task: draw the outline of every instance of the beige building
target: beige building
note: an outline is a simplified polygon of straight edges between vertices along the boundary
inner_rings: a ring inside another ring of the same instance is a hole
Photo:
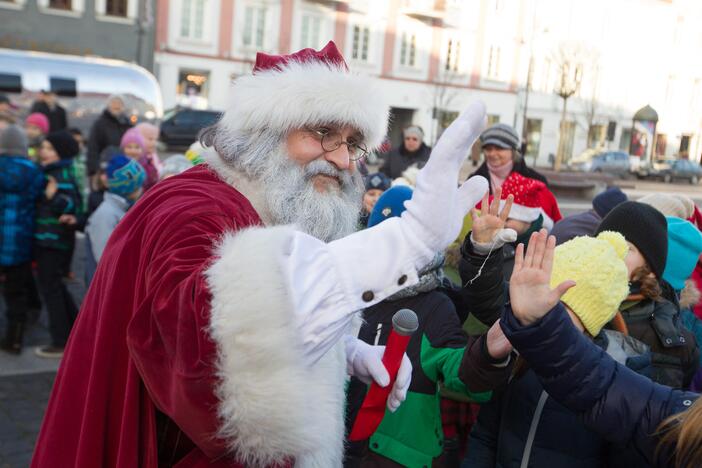
[[[702,43],[702,31],[697,26],[702,18],[702,2],[691,0],[232,0],[157,0],[156,73],[162,87],[166,107],[180,105],[216,109],[228,107],[228,86],[232,79],[250,71],[256,50],[283,55],[304,47],[319,48],[333,39],[354,71],[376,76],[394,116],[389,135],[396,144],[402,127],[412,122],[423,127],[430,143],[437,138],[445,124],[472,99],[485,100],[491,120],[513,124],[528,142],[528,157],[537,157],[540,164],[549,164],[549,155],[556,152],[564,100],[557,94],[562,82],[576,81],[580,84],[567,102],[566,147],[573,156],[592,146],[629,151],[634,112],[648,104],[658,112],[657,140],[648,143],[649,154],[676,155],[682,152],[697,160],[702,149],[701,60],[697,51]]]

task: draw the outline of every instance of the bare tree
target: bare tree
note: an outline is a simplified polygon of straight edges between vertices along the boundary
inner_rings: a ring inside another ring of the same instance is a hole
[[[460,88],[454,85],[458,83],[462,76],[453,70],[441,70],[436,76],[433,82],[432,97],[432,111],[433,117],[436,121],[436,124],[432,125],[431,134],[431,142],[433,144],[450,122],[455,119],[457,113],[448,111],[451,103],[460,92]]]
[[[554,170],[559,171],[562,163],[570,158],[570,154],[571,149],[569,143],[571,129],[567,122],[567,103],[569,98],[576,94],[580,87],[582,80],[584,71],[591,62],[591,53],[583,47],[581,43],[575,42],[562,42],[553,55],[553,61],[560,75],[560,79],[556,86],[555,92],[563,99],[563,106],[560,125],[560,129],[558,149],[554,163]]]

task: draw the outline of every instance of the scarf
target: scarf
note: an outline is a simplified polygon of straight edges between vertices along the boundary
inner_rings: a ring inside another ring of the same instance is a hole
[[[442,268],[444,261],[444,257],[443,253],[438,253],[430,263],[418,272],[419,276],[419,282],[413,286],[400,290],[385,300],[394,301],[406,298],[411,297],[434,290],[441,285],[444,277]]]
[[[492,189],[500,188],[506,179],[512,171],[513,167],[513,160],[500,166],[495,166],[488,162],[487,163],[488,170],[490,175]]]

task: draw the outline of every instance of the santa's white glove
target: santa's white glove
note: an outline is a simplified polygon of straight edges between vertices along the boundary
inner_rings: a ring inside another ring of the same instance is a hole
[[[506,244],[515,242],[517,239],[517,233],[514,229],[508,228],[502,228],[493,237],[492,242],[481,243],[475,241],[472,233],[471,232],[470,240],[476,253],[480,255],[487,255],[492,251],[497,250]]]
[[[471,104],[444,132],[433,150],[427,163],[417,176],[417,183],[411,200],[406,203],[406,210],[401,217],[411,233],[427,250],[426,262],[416,267],[421,268],[431,260],[436,252],[442,251],[459,235],[465,214],[479,202],[488,189],[488,182],[483,176],[472,177],[458,188],[458,175],[463,162],[468,154],[473,143],[477,139],[484,127],[486,120],[485,107],[482,102],[478,101]]]
[[[389,374],[382,362],[385,346],[372,346],[350,335],[344,335],[347,358],[347,371],[349,375],[356,377],[364,383],[369,384],[373,381],[382,387],[386,387],[390,380]],[[396,379],[387,401],[387,407],[393,413],[405,399],[411,380],[412,364],[405,353]]]

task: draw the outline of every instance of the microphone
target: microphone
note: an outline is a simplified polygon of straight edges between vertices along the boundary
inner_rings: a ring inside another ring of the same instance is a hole
[[[382,360],[390,377],[390,383],[385,387],[380,387],[376,382],[372,383],[355,420],[349,439],[353,441],[365,440],[373,434],[383,419],[388,397],[396,379],[405,352],[411,336],[418,328],[418,319],[416,313],[409,309],[401,309],[393,315],[392,320],[393,328],[388,338]]]

